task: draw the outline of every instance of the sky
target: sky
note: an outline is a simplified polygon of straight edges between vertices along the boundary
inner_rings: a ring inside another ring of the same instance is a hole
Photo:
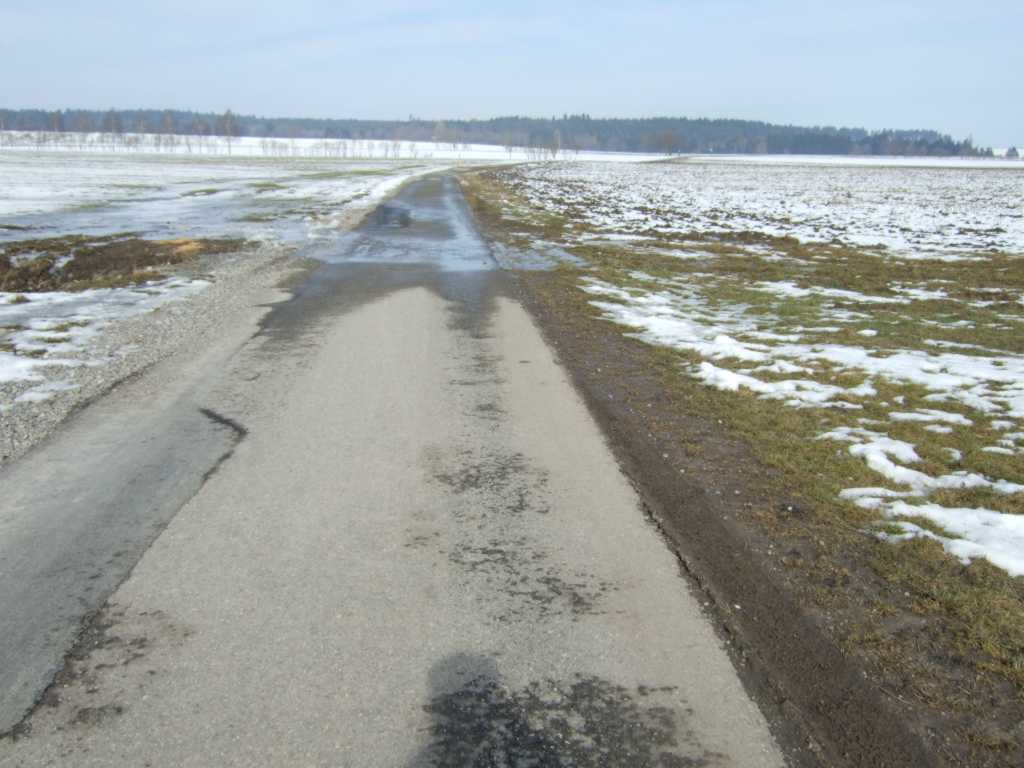
[[[162,1],[3,0],[0,10],[0,108],[171,108],[277,116],[394,119],[484,118],[512,114],[546,117],[580,112],[596,117],[687,116],[753,119],[786,124],[935,129],[988,146],[1024,145],[1024,2],[998,0],[973,2],[919,1],[694,0],[451,2],[290,0],[272,3],[236,0]]]

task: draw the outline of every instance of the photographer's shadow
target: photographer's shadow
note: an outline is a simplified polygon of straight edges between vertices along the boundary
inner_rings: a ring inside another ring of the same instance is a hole
[[[670,768],[719,765],[718,755],[703,751],[688,738],[684,755],[679,753],[677,719],[673,709],[655,703],[671,689],[639,688],[636,693],[598,678],[578,676],[567,682],[535,681],[516,691],[504,684],[494,659],[482,655],[454,654],[433,665],[429,673],[430,699],[423,709],[431,715],[427,743],[411,761],[408,768],[526,766],[541,768],[561,766],[628,766],[632,768],[663,766]]]

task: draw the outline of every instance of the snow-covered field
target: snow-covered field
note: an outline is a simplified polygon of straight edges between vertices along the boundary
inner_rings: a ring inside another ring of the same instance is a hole
[[[1024,161],[1017,159],[1006,159],[1004,149],[1002,156],[997,151],[995,157],[965,157],[951,156],[947,157],[844,155],[715,155],[696,155],[689,158],[700,162],[735,163],[743,165],[771,165],[849,167],[976,169],[1024,169]]]
[[[908,165],[874,160],[869,164],[732,159],[639,165],[560,164],[502,171],[499,178],[531,208],[564,216],[563,243],[595,265],[580,287],[604,315],[644,341],[684,352],[683,373],[710,387],[817,414],[806,440],[820,441],[863,463],[869,483],[842,489],[840,500],[880,514],[877,535],[897,540],[913,536],[934,537],[962,560],[982,556],[1015,575],[1024,575],[1024,166]]]
[[[428,160],[362,160],[323,158],[172,153],[148,154],[118,148],[118,152],[8,149],[0,150],[0,259],[20,242],[17,264],[32,260],[35,251],[24,252],[24,244],[71,236],[103,237],[125,233],[152,241],[178,238],[231,237],[273,246],[286,244],[302,255],[315,256],[318,248],[328,248],[349,223],[411,178],[452,164]],[[93,352],[93,338],[112,322],[139,315],[196,294],[209,285],[202,275],[173,274],[131,287],[98,287],[82,291],[0,292],[0,411],[29,407],[57,396],[74,385],[66,382],[60,371],[105,364],[106,359]],[[63,269],[77,256],[71,244],[51,269]]]
[[[338,218],[354,207],[370,207],[412,176],[447,167],[445,163],[402,161],[360,161],[170,155],[135,155],[131,153],[85,153],[0,151],[0,242],[72,234],[107,234],[132,230],[148,237],[218,235],[255,239],[278,238],[300,242],[329,231]]]
[[[994,250],[1024,252],[1024,163],[933,159],[928,164],[906,165],[911,159],[848,158],[829,164],[817,158],[728,158],[697,158],[681,162],[618,165],[600,164],[558,164],[538,167],[516,178],[515,187],[534,203],[564,211],[586,225],[587,232],[660,238],[691,233],[756,233],[795,237],[806,242],[842,242],[863,247],[883,246],[908,258],[979,258],[979,252]]]

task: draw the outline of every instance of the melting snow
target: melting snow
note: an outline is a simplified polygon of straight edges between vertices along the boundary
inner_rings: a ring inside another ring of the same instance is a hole
[[[540,205],[557,211],[572,207],[573,215],[597,233],[630,235],[749,232],[795,237],[804,242],[830,243],[836,241],[860,247],[882,247],[907,259],[930,258],[951,261],[984,259],[983,251],[1024,252],[1024,217],[1020,216],[1021,174],[1013,171],[992,172],[993,163],[932,162],[919,158],[896,160],[874,158],[862,163],[826,158],[766,158],[746,157],[724,162],[717,158],[693,158],[682,164],[615,164],[582,163],[535,166],[510,174],[510,182],[519,192]],[[904,297],[925,298],[925,294],[903,293]],[[926,297],[942,298],[940,290]]]
[[[894,501],[887,505],[887,512],[896,518],[910,516],[927,518],[957,538],[938,536],[912,524],[901,523],[906,537],[925,535],[940,540],[947,551],[965,562],[981,556],[1015,576],[1024,575],[1024,516],[1004,514],[984,509],[962,508],[949,508],[934,504],[910,504],[903,501]]]
[[[20,355],[0,351],[0,383],[19,381],[33,382],[44,380],[43,368],[70,367],[99,362],[88,354],[88,342],[109,322],[154,310],[167,303],[185,298],[205,289],[210,284],[202,279],[170,278],[133,287],[93,289],[77,292],[45,292],[31,294],[31,301],[11,304],[12,294],[0,293],[0,327],[20,329],[6,333],[6,339]],[[60,391],[56,382],[45,388],[36,388],[20,395],[19,402],[39,402]]]
[[[78,388],[74,384],[64,381],[50,381],[23,392],[22,394],[15,398],[15,403],[28,402],[41,402],[49,399],[57,393],[72,390]]]
[[[945,350],[946,345],[935,345],[939,351],[895,350],[881,352],[848,345],[800,343],[800,333],[775,334],[762,327],[769,321],[749,315],[744,305],[713,307],[703,299],[699,286],[659,281],[664,289],[647,293],[628,291],[589,277],[582,286],[607,319],[632,327],[631,335],[651,343],[697,353],[703,359],[690,369],[690,374],[707,385],[726,391],[745,390],[792,407],[853,409],[863,407],[854,400],[876,397],[875,379],[917,384],[930,391],[925,400],[960,404],[995,417],[992,425],[1005,433],[999,444],[982,449],[996,455],[1017,455],[1024,432],[1009,431],[1024,415],[1024,356],[1002,353],[967,355]],[[857,488],[844,490],[841,497],[893,519],[913,515],[924,516],[960,538],[936,535],[906,521],[895,520],[903,532],[895,539],[924,534],[941,541],[950,553],[962,558],[984,556],[1014,574],[1024,574],[1024,519],[987,509],[948,509],[925,500],[938,490],[983,489],[1002,495],[1022,494],[1024,485],[962,469],[934,477],[911,466],[922,461],[914,445],[863,427],[843,427],[819,437],[849,444],[847,451],[898,488]],[[922,423],[925,429],[940,435],[975,423],[963,414],[936,408],[890,411],[890,421]],[[822,364],[844,372],[859,372],[865,377],[858,387],[844,387],[814,380]],[[772,283],[768,288],[781,296],[812,294],[789,283]],[[724,361],[757,365],[740,371],[723,366]],[[963,459],[961,452],[950,449],[949,456],[956,463]],[[772,381],[758,376],[767,374],[789,377]],[[864,295],[842,296],[863,303]]]
[[[866,304],[910,304],[910,298],[894,297],[872,296],[849,290],[833,289],[812,286],[804,288],[798,286],[793,282],[782,281],[778,282],[761,282],[754,285],[755,288],[784,298],[805,298],[811,296],[819,296]]]

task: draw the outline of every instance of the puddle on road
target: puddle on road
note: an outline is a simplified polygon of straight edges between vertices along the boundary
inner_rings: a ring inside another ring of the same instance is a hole
[[[395,204],[384,203],[372,212],[369,217],[375,228],[384,228],[389,227],[408,228],[412,221],[411,211],[407,208]]]
[[[323,262],[297,290],[293,299],[274,308],[262,321],[262,333],[285,344],[316,343],[319,317],[334,317],[405,288],[426,287],[447,302],[451,327],[484,337],[495,297],[508,293],[504,276],[489,247],[477,231],[470,212],[453,177],[435,176],[412,181],[390,201],[378,207],[353,231],[307,249],[302,253]]]
[[[291,306],[278,314],[295,318],[326,308],[344,311],[406,287],[425,286],[455,306],[455,322],[465,329],[480,325],[481,316],[489,314],[494,296],[505,292],[501,273],[507,269],[549,269],[573,256],[563,252],[520,252],[486,241],[479,232],[455,178],[437,175],[411,181],[392,199],[374,209],[355,230],[307,245],[299,253],[323,263],[298,290]],[[270,318],[269,325],[280,318]]]
[[[432,177],[410,183],[396,198],[380,206],[353,232],[342,236],[330,252],[320,249],[314,257],[329,263],[371,263],[385,265],[424,264],[439,272],[460,273],[497,270],[498,266],[488,245],[478,232],[456,182],[452,177]]]
[[[480,234],[455,178],[438,174],[409,182],[397,195],[371,212],[355,230],[307,245],[300,254],[323,262],[297,290],[292,300],[276,307],[262,322],[262,333],[288,344],[303,343],[303,335],[317,334],[317,319],[324,314],[331,318],[404,288],[426,287],[448,302],[451,327],[484,338],[495,297],[508,294],[506,269],[547,269],[572,256],[562,253],[519,253],[485,240]]]

